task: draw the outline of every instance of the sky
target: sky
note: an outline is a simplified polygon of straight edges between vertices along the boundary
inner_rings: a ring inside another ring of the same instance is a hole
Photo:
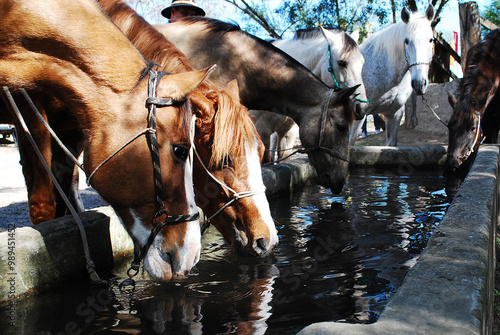
[[[448,5],[441,15],[442,21],[437,25],[437,30],[443,32],[443,37],[448,39],[452,37],[452,31],[460,32],[459,17],[459,10],[458,8],[459,2],[467,2],[465,1],[451,0]],[[484,11],[485,7],[491,3],[491,0],[475,0],[478,4],[480,12]]]

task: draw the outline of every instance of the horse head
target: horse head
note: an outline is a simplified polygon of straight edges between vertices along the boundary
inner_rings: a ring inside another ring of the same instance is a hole
[[[321,78],[332,78],[333,85],[330,85],[335,88],[347,88],[359,85],[354,94],[356,95],[353,101],[356,120],[362,120],[368,105],[368,100],[362,78],[362,71],[365,60],[361,52],[357,41],[343,30],[339,29],[331,30],[327,30],[320,26],[320,30],[328,43],[327,66],[323,66],[322,71]]]
[[[156,110],[156,126],[151,121],[145,124],[153,112],[145,110],[142,102],[142,112],[127,103],[123,117],[118,116],[105,128],[100,126],[96,132],[91,131],[87,136],[87,146],[84,151],[85,169],[90,183],[97,191],[114,209],[134,242],[136,253],[142,256],[145,269],[154,278],[165,280],[182,277],[198,262],[201,249],[201,235],[198,220],[189,220],[181,217],[197,214],[192,181],[192,158],[190,154],[191,140],[194,129],[190,94],[207,76],[211,69],[174,74],[166,74],[157,85],[157,99],[166,99],[167,105]],[[114,153],[135,134],[143,131],[156,134],[154,141],[150,136],[147,140],[134,140],[115,155]],[[135,89],[139,92],[144,85],[140,85]],[[145,101],[143,94],[140,100]],[[178,217],[178,221],[171,220]]]
[[[480,126],[481,114],[477,107],[477,103],[474,99],[467,95],[458,101],[451,92],[447,94],[449,102],[453,109],[453,113],[448,123],[449,135],[449,142],[447,152],[447,157],[444,170],[447,176],[451,175],[462,169],[468,169],[469,164],[464,163],[471,162],[474,158],[475,154],[480,144],[481,132]]]
[[[409,12],[407,8],[403,8],[401,15],[402,20],[406,25],[406,32],[404,38],[404,52],[406,60],[411,76],[411,83],[413,90],[416,95],[421,95],[425,94],[428,84],[428,71],[432,60],[434,49],[434,44],[433,31],[431,24],[435,14],[434,6],[429,5],[424,16],[418,16]]]
[[[197,203],[209,217],[210,222],[217,228],[231,245],[232,249],[242,254],[261,257],[269,254],[278,243],[278,238],[265,193],[265,188],[262,179],[260,162],[264,152],[264,146],[257,134],[246,108],[240,102],[237,81],[233,80],[218,94],[212,98],[214,102],[216,111],[215,115],[211,114],[198,118],[197,123],[197,135],[195,139],[196,150],[199,154],[199,160],[195,160],[195,186]]]
[[[304,116],[299,123],[300,139],[304,147],[313,166],[315,166],[318,174],[318,183],[323,186],[331,189],[334,194],[340,193],[345,183],[348,174],[349,156],[349,130],[354,118],[354,112],[351,97],[358,87],[358,85],[348,89],[330,90],[321,111],[312,111]]]

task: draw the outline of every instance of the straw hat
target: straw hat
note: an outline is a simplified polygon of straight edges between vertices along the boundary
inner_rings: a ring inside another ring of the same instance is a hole
[[[206,14],[204,10],[200,7],[193,1],[189,0],[173,0],[171,5],[162,10],[161,13],[164,17],[170,19],[171,13],[171,8],[174,7],[191,7],[195,9],[197,15],[201,16],[205,16]]]

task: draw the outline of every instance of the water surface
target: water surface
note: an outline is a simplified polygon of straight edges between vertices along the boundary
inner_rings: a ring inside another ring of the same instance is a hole
[[[130,285],[122,292],[119,285],[125,278],[129,260],[118,265],[106,276],[114,283],[107,287],[93,287],[80,283],[70,283],[57,289],[17,303],[17,334],[228,334],[293,334],[313,322],[330,321],[365,323],[375,322],[426,244],[433,230],[442,218],[449,204],[444,191],[444,180],[437,171],[418,171],[402,176],[395,171],[366,168],[352,171],[342,195],[335,196],[320,186],[310,186],[295,194],[282,196],[270,201],[273,216],[277,222],[280,243],[273,255],[262,260],[233,256],[219,234],[210,228],[203,238],[204,247],[201,261],[187,279],[173,283],[158,283],[141,276],[133,289]],[[0,322],[0,329],[6,329],[4,317]]]

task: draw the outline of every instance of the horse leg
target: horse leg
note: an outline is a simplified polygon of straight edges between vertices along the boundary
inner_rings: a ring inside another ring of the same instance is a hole
[[[279,150],[279,142],[280,140],[278,135],[277,132],[274,132],[270,135],[269,140],[269,148],[265,151],[269,153],[269,156],[270,162],[274,162],[275,161],[277,156],[276,154],[277,150]],[[279,155],[279,151],[278,152],[278,157]]]
[[[79,177],[78,168],[76,165],[56,143],[53,142],[52,171],[63,191],[77,212],[83,212],[84,210],[83,202],[78,191],[78,183]],[[77,157],[81,154],[83,147],[83,135],[80,131],[58,133],[58,136],[68,149]],[[68,209],[62,197],[56,189],[54,189],[56,196],[56,217],[60,217],[68,214]]]
[[[27,189],[28,197],[28,208],[30,220],[33,224],[51,220],[55,217],[56,202],[50,177],[46,171],[22,127],[20,121],[15,117],[9,102],[5,101],[5,105],[1,108],[8,110],[13,117],[13,122],[16,128],[18,146],[23,173]],[[46,162],[50,165],[51,159],[50,135],[47,129],[41,125],[38,119],[31,113],[24,113],[23,117],[33,138]],[[25,100],[21,98],[16,100],[21,111],[25,111],[30,110]],[[5,98],[3,93],[1,97]]]
[[[353,122],[349,136],[349,142],[350,146],[354,146],[362,127],[367,117],[366,114],[362,120],[356,120]]]
[[[287,131],[281,139],[278,146],[278,158],[280,159],[284,157],[288,156],[292,154],[294,150],[293,149],[296,141],[299,136],[299,127],[294,123],[291,128]]]
[[[399,128],[404,112],[405,109],[403,104],[403,106],[398,109],[394,115],[390,116],[386,116],[386,145],[389,146],[397,146],[397,140]]]

